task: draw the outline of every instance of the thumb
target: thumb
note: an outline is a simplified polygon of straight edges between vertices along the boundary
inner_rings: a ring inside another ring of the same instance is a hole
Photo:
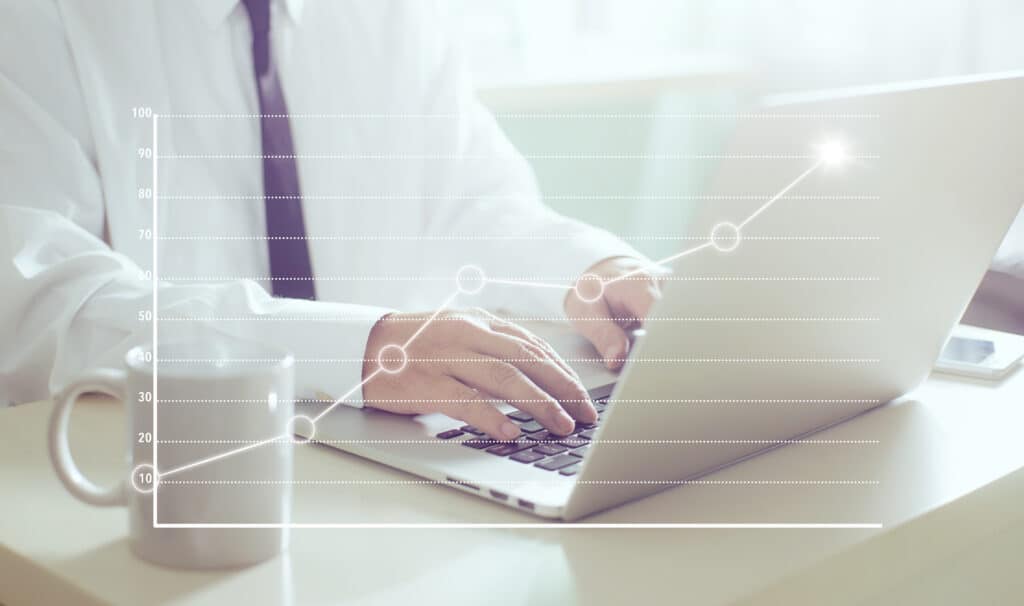
[[[625,332],[612,317],[607,305],[602,301],[591,305],[586,318],[573,318],[572,322],[577,331],[587,339],[599,352],[608,368],[614,370],[621,368],[629,348],[629,340]]]

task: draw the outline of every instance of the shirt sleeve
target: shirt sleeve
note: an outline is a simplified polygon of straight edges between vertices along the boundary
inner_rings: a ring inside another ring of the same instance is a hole
[[[51,3],[39,2],[17,14],[16,35],[0,38],[0,215],[0,405],[44,399],[83,372],[96,367],[121,367],[127,350],[152,338],[152,325],[138,314],[152,309],[153,282],[140,279],[140,266],[105,243],[106,201],[83,96],[73,69],[73,60]],[[251,340],[261,340],[291,351],[295,357],[331,361],[296,365],[297,397],[342,396],[362,383],[362,360],[369,331],[387,309],[341,303],[313,302],[273,298],[257,283],[241,280],[215,284],[160,283],[156,317],[256,318],[243,321],[217,321],[215,329]],[[38,62],[23,60],[27,56],[47,57],[47,69],[40,73]],[[360,407],[362,390],[356,389],[345,402]],[[161,338],[175,329],[174,322],[161,323]],[[316,321],[292,322],[283,319],[302,316]]]
[[[531,167],[504,134],[491,112],[478,100],[459,51],[436,8],[433,12],[422,3],[417,31],[409,36],[421,39],[417,59],[426,68],[420,112],[428,116],[443,116],[447,119],[427,122],[424,153],[450,158],[438,164],[424,183],[431,200],[448,201],[433,204],[425,232],[431,236],[474,236],[472,251],[453,247],[449,268],[454,272],[468,261],[482,269],[486,277],[552,284],[556,287],[511,286],[488,283],[479,296],[478,305],[563,317],[567,290],[587,269],[603,259],[622,256],[644,259],[643,255],[610,232],[564,216],[543,204]]]
[[[91,367],[120,367],[129,348],[148,341],[152,334],[149,322],[139,320],[138,311],[152,309],[152,283],[139,279],[139,269],[127,258],[109,249],[103,242],[58,213],[32,208],[0,205],[0,280],[5,292],[0,302],[0,395],[15,403],[43,399]],[[216,330],[249,340],[255,339],[278,346],[314,363],[296,364],[296,397],[341,396],[351,391],[344,404],[361,407],[361,392],[362,362],[369,330],[389,310],[367,306],[273,298],[255,282],[241,280],[219,284],[183,285],[160,283],[158,316],[170,321],[178,317],[245,317],[245,321],[217,320]],[[294,322],[285,320],[298,317],[313,321]]]

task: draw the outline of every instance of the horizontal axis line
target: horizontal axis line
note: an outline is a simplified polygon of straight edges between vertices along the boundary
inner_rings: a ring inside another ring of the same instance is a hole
[[[649,112],[497,112],[492,115],[499,119],[516,119],[520,118],[541,119],[626,119],[649,118],[698,119],[739,119],[760,118],[783,119],[877,119],[881,115],[876,113],[781,113],[759,112],[667,112],[663,113]],[[209,118],[276,119],[455,119],[465,117],[459,113],[376,112],[300,113],[218,113],[214,112],[182,113],[157,114],[160,118],[173,119],[205,119]]]
[[[877,480],[701,480],[577,480],[575,484],[602,485],[689,485],[722,486],[760,485],[825,486],[876,486],[881,483]],[[161,480],[158,484],[187,485],[278,485],[291,484],[314,485],[357,485],[380,486],[443,485],[460,486],[462,482],[441,480],[347,480],[343,479],[329,480]],[[483,483],[493,485],[551,484],[562,485],[564,480],[541,481],[535,480],[491,480]]]
[[[353,529],[374,529],[378,530],[395,529],[431,529],[435,530],[452,529],[570,530],[617,529],[673,529],[677,530],[698,529],[806,529],[810,530],[833,529],[883,529],[885,524],[878,522],[824,522],[808,523],[786,522],[642,522],[612,523],[580,522],[551,522],[479,523],[433,523],[373,522],[329,523],[183,523],[157,523],[153,528],[250,528]]]
[[[818,158],[814,155],[804,154],[596,154],[574,153],[523,154],[515,156],[439,154],[333,154],[329,153],[283,154],[230,154],[170,154],[158,156],[158,160],[230,160],[234,159],[275,160],[407,160],[416,161],[437,160],[444,161],[487,160],[521,158],[528,160],[806,160]],[[860,154],[849,157],[853,160],[879,160],[880,156],[872,154]]]

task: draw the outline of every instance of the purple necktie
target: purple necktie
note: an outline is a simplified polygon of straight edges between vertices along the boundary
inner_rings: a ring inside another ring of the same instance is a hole
[[[301,194],[287,107],[270,50],[270,0],[243,0],[252,27],[254,72],[257,85],[261,118],[263,182],[272,292],[275,296],[304,299],[315,299],[315,289],[303,216]]]

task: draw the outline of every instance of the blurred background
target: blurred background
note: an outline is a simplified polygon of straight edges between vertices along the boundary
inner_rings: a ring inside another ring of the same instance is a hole
[[[1017,0],[552,0],[446,0],[481,97],[496,114],[512,141],[525,153],[581,152],[634,154],[715,153],[730,132],[731,119],[692,115],[704,113],[726,114],[742,110],[759,96],[775,93],[1024,68],[1024,2]],[[685,195],[699,193],[707,180],[708,163],[662,162],[638,160],[597,164],[534,160],[533,164],[547,202],[560,211],[609,228],[625,236],[669,234],[685,221]],[[634,240],[639,249],[654,256],[671,252],[678,243],[655,239]],[[517,112],[551,113],[550,120],[517,118]],[[615,114],[617,118],[585,118],[589,114]]]

